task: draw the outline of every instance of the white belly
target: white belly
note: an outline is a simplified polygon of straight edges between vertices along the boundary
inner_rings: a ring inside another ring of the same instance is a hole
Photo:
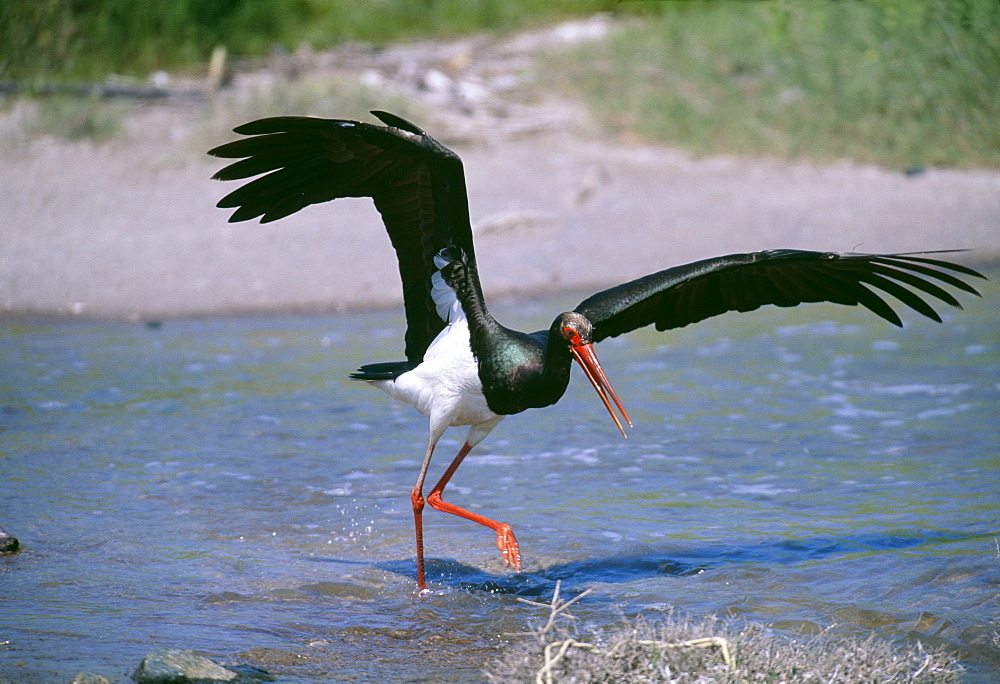
[[[476,361],[471,350],[468,325],[465,319],[461,317],[443,330],[430,345],[421,364],[393,380],[371,382],[395,398],[412,405],[431,418],[432,426],[436,423],[443,426],[475,425],[489,421],[498,421],[500,417],[489,409],[483,394]]]

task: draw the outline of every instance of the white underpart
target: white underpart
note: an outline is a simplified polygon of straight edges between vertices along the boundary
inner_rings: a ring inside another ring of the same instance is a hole
[[[431,280],[432,286],[431,295],[440,319],[450,325],[459,320],[465,320],[465,315],[455,292],[445,281],[441,271],[450,262],[439,253],[434,258],[434,264],[439,270],[432,274]]]
[[[430,439],[435,444],[449,426],[471,425],[466,441],[473,446],[483,439],[504,417],[489,410],[483,393],[476,360],[471,349],[468,321],[454,290],[448,285],[439,271],[433,274],[431,295],[438,314],[447,324],[429,346],[422,361],[417,367],[393,380],[371,382],[396,399],[412,405],[430,418]],[[439,255],[433,259],[439,270],[449,262]]]

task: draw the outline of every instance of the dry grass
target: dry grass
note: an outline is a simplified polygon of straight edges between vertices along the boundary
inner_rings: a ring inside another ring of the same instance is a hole
[[[829,631],[804,639],[776,635],[763,625],[722,620],[714,617],[699,620],[675,615],[656,621],[639,620],[614,631],[583,633],[566,610],[588,592],[564,602],[557,589],[550,604],[535,604],[549,611],[545,623],[520,637],[524,640],[510,649],[503,658],[488,665],[486,673],[490,681],[499,682],[655,682],[687,683],[788,682],[837,682],[843,684],[867,682],[959,682],[961,668],[952,656],[919,645],[903,647],[872,635],[860,640],[833,635]]]
[[[234,127],[247,121],[272,116],[286,115],[370,119],[369,110],[383,109],[395,112],[406,118],[423,119],[425,113],[412,100],[383,88],[369,87],[352,77],[320,76],[295,79],[276,78],[263,78],[248,87],[219,92],[204,113],[201,123],[188,138],[186,146],[192,153],[199,155],[222,140],[230,139]]]

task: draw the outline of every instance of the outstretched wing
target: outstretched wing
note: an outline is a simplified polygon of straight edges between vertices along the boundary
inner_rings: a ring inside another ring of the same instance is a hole
[[[877,255],[828,253],[792,250],[775,250],[718,257],[664,270],[598,293],[581,302],[575,310],[588,318],[594,326],[594,342],[652,324],[659,330],[678,328],[730,311],[752,311],[766,304],[788,307],[810,302],[830,302],[847,305],[862,305],[896,326],[903,325],[896,313],[872,288],[888,293],[916,311],[940,323],[940,317],[920,295],[928,295],[959,309],[961,304],[940,285],[944,284],[978,296],[977,290],[952,273],[981,278],[985,277],[970,268],[938,259],[919,256],[925,253]]]
[[[209,155],[237,160],[214,175],[215,180],[238,180],[259,176],[225,196],[217,206],[236,209],[229,220],[235,222],[259,218],[264,223],[283,218],[307,206],[343,197],[371,197],[381,215],[399,262],[407,324],[404,352],[411,365],[419,362],[430,343],[445,324],[437,314],[431,295],[431,275],[437,270],[433,257],[443,249],[460,250],[467,263],[475,261],[463,167],[460,158],[408,121],[386,112],[372,111],[387,127],[347,120],[300,117],[278,117],[262,119],[239,126],[234,131],[248,137],[211,149]]]

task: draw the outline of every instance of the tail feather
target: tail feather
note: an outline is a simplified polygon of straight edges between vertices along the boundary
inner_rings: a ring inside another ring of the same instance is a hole
[[[392,380],[413,368],[412,364],[406,361],[401,361],[397,362],[383,362],[363,365],[355,372],[349,375],[351,379],[366,381],[385,380]]]

